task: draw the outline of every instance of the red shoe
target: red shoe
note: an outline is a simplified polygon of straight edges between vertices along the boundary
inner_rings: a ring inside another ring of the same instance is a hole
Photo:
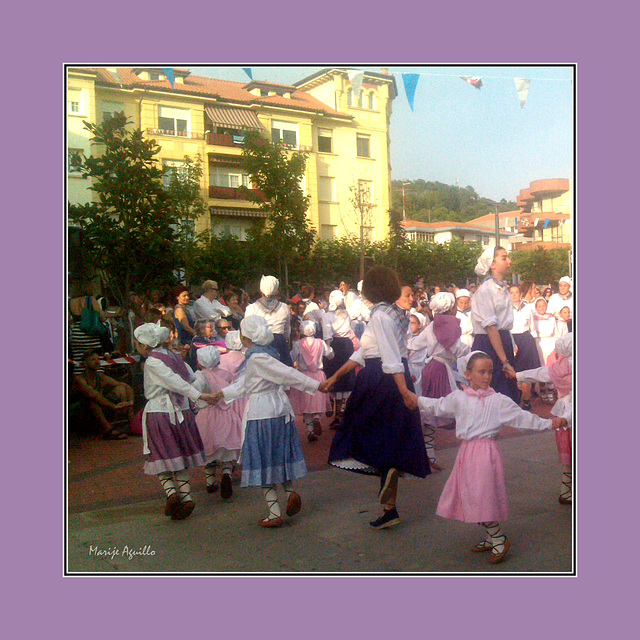
[[[181,503],[180,497],[178,493],[174,493],[168,498],[165,506],[164,515],[168,517],[170,516],[172,517],[180,509]]]
[[[263,520],[258,521],[258,525],[264,528],[275,528],[283,526],[283,520],[280,516],[276,518],[270,518]]]
[[[314,442],[318,440],[318,438],[314,432],[313,431],[309,431],[307,435],[308,441],[310,442]]]
[[[489,559],[489,564],[497,564],[502,562],[506,556],[511,544],[510,540],[505,539],[504,547],[502,552],[498,553],[492,553]]]
[[[313,432],[316,436],[320,436],[322,434],[323,430],[319,419],[315,418],[312,422],[313,427]]]
[[[189,517],[193,511],[195,507],[195,502],[191,500],[180,504],[181,505],[177,512],[170,517],[175,520],[180,520],[185,519]]]
[[[300,511],[301,507],[301,497],[297,492],[293,491],[289,496],[287,504],[286,515],[290,517],[296,515]]]

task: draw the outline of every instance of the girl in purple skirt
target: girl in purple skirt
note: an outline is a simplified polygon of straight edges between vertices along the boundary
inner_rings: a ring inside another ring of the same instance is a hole
[[[163,343],[170,339],[170,332],[164,327],[148,323],[134,329],[136,349],[140,355],[146,357],[144,368],[144,390],[147,401],[142,418],[143,451],[145,455],[144,473],[158,476],[167,497],[164,514],[173,519],[185,519],[192,513],[196,503],[192,500],[188,469],[206,464],[203,445],[189,401],[202,400],[211,404],[215,401],[211,394],[202,393],[190,384],[195,378],[192,370],[177,354],[165,348]]]
[[[493,361],[485,352],[475,351],[459,360],[459,368],[470,385],[439,399],[420,397],[418,403],[424,420],[429,421],[436,419],[456,419],[456,437],[462,441],[452,472],[444,488],[437,507],[436,514],[445,518],[478,523],[485,529],[485,538],[470,550],[476,552],[491,552],[489,562],[494,565],[503,561],[511,544],[501,529],[500,522],[508,518],[508,508],[502,455],[495,439],[503,426],[521,429],[544,430],[553,428],[557,430],[568,424],[564,418],[544,419],[522,409],[512,399],[490,388],[493,372]]]

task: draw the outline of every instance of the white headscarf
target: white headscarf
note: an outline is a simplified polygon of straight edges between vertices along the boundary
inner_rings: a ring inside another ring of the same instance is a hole
[[[457,299],[462,297],[466,297],[470,298],[470,292],[466,289],[458,289],[455,294],[456,298]]]
[[[316,327],[314,322],[306,320],[308,321],[303,321],[300,325],[300,329],[303,334],[308,337],[314,337],[316,332]]]
[[[154,323],[146,323],[134,329],[134,336],[136,340],[142,344],[152,347],[155,347],[162,342],[166,341],[170,337],[170,332],[165,327],[160,327]]]
[[[426,317],[422,314],[412,308],[410,311],[410,315],[415,316],[418,320],[422,328],[426,325]]]
[[[237,330],[233,331],[229,331],[225,337],[225,343],[228,349],[237,351],[242,350],[243,346],[241,340],[240,331]]]
[[[202,367],[209,370],[213,370],[217,368],[220,362],[220,352],[218,348],[214,346],[206,346],[198,349],[197,352],[197,361]]]
[[[484,251],[478,259],[475,269],[475,273],[480,276],[485,276],[490,272],[490,268],[492,263],[494,259],[495,249],[494,247],[490,247],[484,250]]]
[[[279,286],[279,280],[273,276],[262,276],[260,283],[260,290],[262,294],[268,297],[274,296],[278,292]]]
[[[572,357],[573,337],[571,331],[563,336],[557,339],[555,343],[555,350],[557,355],[569,358]]]
[[[432,311],[437,314],[443,314],[448,312],[455,306],[456,302],[455,296],[449,292],[439,292],[432,297],[429,303],[429,306]]]
[[[338,290],[335,290],[330,293],[328,310],[331,312],[335,312],[340,308],[344,308],[345,304],[345,297],[342,291]]]
[[[457,359],[457,365],[459,373],[463,376],[465,371],[467,370],[468,365],[469,361],[473,355],[478,354],[484,354],[487,358],[492,359],[484,352],[479,350],[475,350]]]
[[[254,343],[263,346],[269,344],[273,341],[273,335],[266,321],[262,316],[253,315],[244,318],[241,322],[241,326],[240,330],[242,335],[246,337]]]
[[[363,282],[364,281],[360,280],[357,285],[357,290],[360,294],[362,292],[362,288]]]
[[[559,282],[567,283],[569,286],[571,291],[572,287],[572,279],[566,275],[559,280]]]

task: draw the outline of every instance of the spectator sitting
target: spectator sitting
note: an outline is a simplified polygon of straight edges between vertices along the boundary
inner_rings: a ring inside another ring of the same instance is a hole
[[[100,353],[96,350],[91,350],[84,354],[82,361],[84,369],[82,373],[74,377],[71,390],[72,400],[80,400],[84,414],[88,413],[98,425],[102,433],[102,437],[107,440],[116,440],[126,439],[127,435],[113,426],[105,416],[105,409],[118,413],[124,412],[130,423],[134,417],[133,405],[134,401],[134,393],[131,387],[108,376],[100,370]]]
[[[233,291],[229,290],[224,295],[224,299],[230,310],[230,314],[227,318],[231,321],[234,330],[238,330],[240,326],[240,322],[244,317],[244,311],[239,302],[239,295]]]
[[[232,314],[229,307],[223,305],[217,300],[219,293],[219,289],[217,283],[212,280],[206,280],[202,285],[202,294],[194,304],[194,312],[196,319],[203,319],[216,320],[221,317],[226,317]]]
[[[107,318],[101,307],[93,296],[93,286],[89,283],[71,283],[70,288],[70,297],[68,302],[71,356],[74,362],[74,374],[80,374],[83,369],[81,362],[83,355],[89,351],[96,350],[100,353],[104,352],[101,337],[87,334],[80,328],[82,312],[87,303],[94,310],[100,314],[100,319],[104,322]]]
[[[217,339],[215,333],[214,324],[211,320],[203,319],[198,319],[195,324],[196,335],[194,337],[191,342],[191,348],[189,349],[187,361],[195,372],[198,368],[197,351],[203,347],[215,344]]]
[[[227,318],[221,318],[215,321],[215,331],[217,335],[217,340],[221,342],[225,353],[226,351],[226,344],[225,342],[226,336],[233,328],[231,321]]]

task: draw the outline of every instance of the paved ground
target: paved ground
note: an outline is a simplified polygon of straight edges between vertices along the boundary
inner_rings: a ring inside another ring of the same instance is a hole
[[[453,432],[437,432],[438,460],[446,469],[423,480],[401,480],[398,508],[403,525],[378,532],[367,525],[381,510],[375,499],[378,480],[338,470],[325,464],[333,431],[326,431],[318,442],[308,443],[301,424],[299,428],[310,474],[295,484],[304,501],[302,511],[279,530],[264,530],[255,524],[264,514],[264,503],[259,489],[241,489],[235,476],[233,499],[225,503],[217,494],[206,494],[203,470],[197,469],[191,477],[197,506],[190,519],[173,522],[162,514],[164,499],[156,478],[142,474],[141,438],[132,437],[125,441],[105,441],[88,437],[69,440],[68,509],[68,572],[453,572],[457,573],[572,572],[572,509],[558,504],[559,472],[553,433],[524,433],[506,429],[500,440],[505,459],[511,516],[505,527],[513,544],[508,560],[497,566],[487,564],[487,554],[472,554],[467,549],[479,539],[480,527],[450,521],[435,516],[435,507],[456,455],[457,447]],[[535,413],[548,416],[548,405],[534,404]]]

